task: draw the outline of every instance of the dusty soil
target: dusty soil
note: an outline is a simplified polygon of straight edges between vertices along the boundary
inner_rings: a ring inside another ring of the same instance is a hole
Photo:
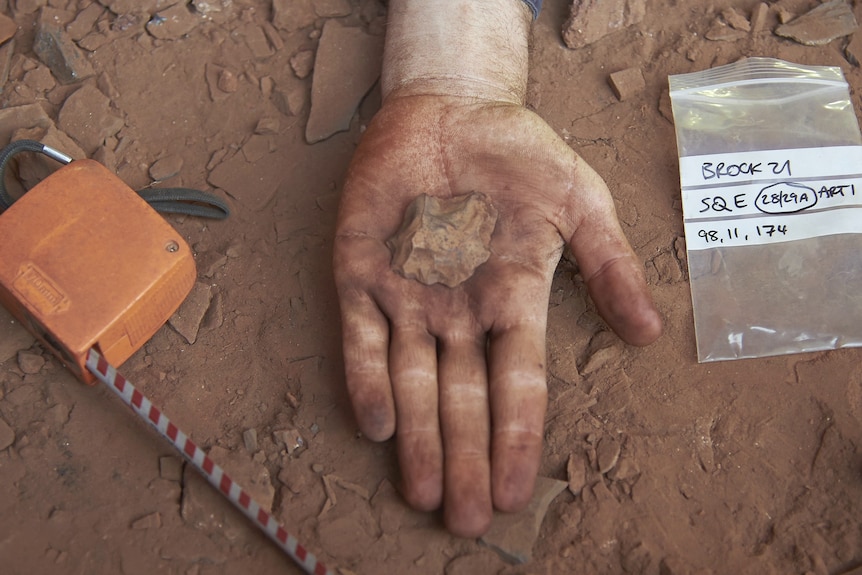
[[[155,38],[143,19],[99,11],[85,55],[95,74],[83,81],[59,85],[33,53],[34,24],[45,1],[21,0],[0,5],[18,26],[2,108],[36,103],[56,122],[67,100],[84,85],[109,98],[102,117],[120,119],[105,139],[76,142],[82,152],[101,159],[135,189],[151,183],[150,168],[160,159],[181,169],[164,183],[213,190],[229,200],[234,214],[223,223],[173,216],[168,219],[192,245],[198,262],[200,329],[188,338],[166,325],[121,370],[194,439],[259,496],[300,540],[343,573],[465,573],[826,574],[857,573],[862,563],[862,351],[850,350],[697,365],[684,245],[674,133],[666,102],[667,76],[727,63],[746,55],[772,56],[800,63],[841,66],[852,87],[854,107],[861,108],[862,71],[845,58],[845,38],[814,48],[773,36],[778,6],[799,14],[817,5],[816,0],[774,1],[764,33],[723,41],[704,39],[724,8],[750,15],[757,1],[720,0],[696,5],[676,0],[651,0],[644,21],[575,51],[564,47],[560,31],[568,14],[567,0],[548,0],[533,30],[530,105],[607,179],[626,232],[641,258],[666,325],[666,335],[645,350],[623,346],[598,318],[571,263],[561,264],[551,296],[549,331],[550,401],[542,475],[565,480],[582,465],[586,485],[577,496],[567,489],[551,503],[528,565],[509,565],[487,546],[445,534],[439,516],[407,510],[397,492],[399,480],[393,445],[371,443],[358,435],[343,388],[337,306],[330,269],[331,238],[341,182],[352,152],[380,102],[376,87],[351,119],[349,129],[310,146],[304,138],[313,75],[297,79],[289,60],[300,51],[315,51],[325,18],[312,18],[304,28],[263,27],[274,18],[270,1],[199,2],[224,7],[172,37]],[[175,458],[170,448],[104,388],[83,386],[8,319],[2,333],[7,352],[0,365],[0,558],[3,573],[171,574],[294,573],[300,570]],[[354,0],[340,20],[380,36],[383,28],[377,3]],[[620,101],[607,81],[611,72],[640,68],[646,87]],[[86,0],[49,0],[69,24],[91,4]],[[314,2],[320,10],[338,2]]]

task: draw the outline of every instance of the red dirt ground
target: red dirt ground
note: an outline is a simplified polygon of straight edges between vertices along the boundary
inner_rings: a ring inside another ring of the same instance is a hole
[[[86,0],[0,1],[0,10],[18,24],[8,81],[2,91],[2,108],[36,103],[56,122],[62,105],[82,84],[100,90],[110,101],[104,112],[121,120],[119,131],[86,152],[105,162],[135,189],[150,184],[149,168],[159,159],[182,160],[179,174],[164,183],[214,190],[230,202],[234,214],[224,222],[169,216],[195,251],[201,288],[212,296],[193,344],[168,325],[122,367],[122,372],[243,483],[248,483],[299,539],[342,573],[647,574],[858,574],[862,561],[862,352],[855,349],[698,365],[685,257],[674,129],[666,105],[668,75],[700,70],[753,55],[842,68],[851,86],[854,107],[862,109],[862,71],[845,58],[846,37],[815,48],[773,36],[779,6],[798,14],[818,4],[816,0],[773,1],[765,32],[731,41],[708,41],[704,36],[726,7],[750,15],[754,0],[650,1],[644,21],[576,51],[562,45],[561,30],[569,11],[568,0],[548,0],[533,30],[529,104],[608,181],[629,239],[641,257],[667,331],[647,349],[629,348],[607,333],[571,263],[561,263],[551,295],[549,330],[550,401],[541,474],[565,480],[570,458],[593,465],[600,442],[620,445],[620,461],[604,476],[591,467],[586,488],[577,496],[566,490],[552,502],[527,565],[509,565],[487,546],[447,535],[438,515],[411,512],[396,493],[399,479],[393,444],[373,444],[359,436],[344,392],[337,307],[330,265],[334,221],[343,174],[365,126],[379,106],[378,87],[365,100],[346,131],[309,146],[304,135],[312,77],[296,78],[289,59],[302,50],[315,50],[325,17],[293,32],[281,27],[261,46],[261,27],[273,18],[271,1],[209,2],[225,7],[174,38],[157,39],[143,28],[151,13],[139,18],[104,11],[90,27],[106,40],[85,55],[96,75],[72,86],[57,84],[31,50],[37,13],[46,4],[71,21],[91,3]],[[298,573],[296,566],[175,458],[168,446],[103,388],[84,387],[15,325],[0,331],[9,350],[0,367],[0,572],[17,574],[169,574]],[[353,0],[343,22],[381,35],[384,9],[373,0]],[[634,67],[642,71],[647,87],[620,103],[608,83],[610,73]]]

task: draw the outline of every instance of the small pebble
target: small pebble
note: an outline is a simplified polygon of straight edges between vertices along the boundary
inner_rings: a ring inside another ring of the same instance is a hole
[[[217,86],[222,92],[231,93],[238,91],[238,80],[235,74],[228,70],[221,70],[218,77]]]
[[[599,442],[596,449],[597,460],[600,473],[605,474],[616,466],[620,455],[620,443],[611,437],[605,435]]]
[[[625,101],[636,96],[645,89],[645,81],[642,73],[639,68],[629,68],[611,74],[609,80],[612,89],[617,98],[621,101]]]
[[[246,450],[253,453],[258,450],[258,444],[257,433],[256,429],[251,428],[243,431],[243,440]]]
[[[157,182],[166,180],[177,175],[183,167],[183,159],[179,156],[174,155],[159,159],[150,166],[149,170],[149,174],[152,179]]]
[[[39,372],[47,361],[39,354],[27,351],[20,351],[17,356],[19,369],[26,374],[35,374]]]

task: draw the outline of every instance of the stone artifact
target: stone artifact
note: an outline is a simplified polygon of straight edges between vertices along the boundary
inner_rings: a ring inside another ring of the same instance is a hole
[[[396,272],[407,278],[415,279],[427,285],[441,283],[449,287],[455,287],[472,276],[477,267],[490,257],[490,240],[496,224],[497,212],[485,194],[472,192],[468,194],[449,198],[437,198],[422,193],[407,207],[401,228],[386,242],[393,254],[391,266]]]

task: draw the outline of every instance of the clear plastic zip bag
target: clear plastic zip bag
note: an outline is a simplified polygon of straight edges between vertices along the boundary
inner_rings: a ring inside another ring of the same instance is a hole
[[[702,72],[670,76],[670,91],[678,145],[686,241],[699,361],[703,362],[862,346],[862,139],[844,76],[838,67],[804,66],[769,58],[750,58]]]

